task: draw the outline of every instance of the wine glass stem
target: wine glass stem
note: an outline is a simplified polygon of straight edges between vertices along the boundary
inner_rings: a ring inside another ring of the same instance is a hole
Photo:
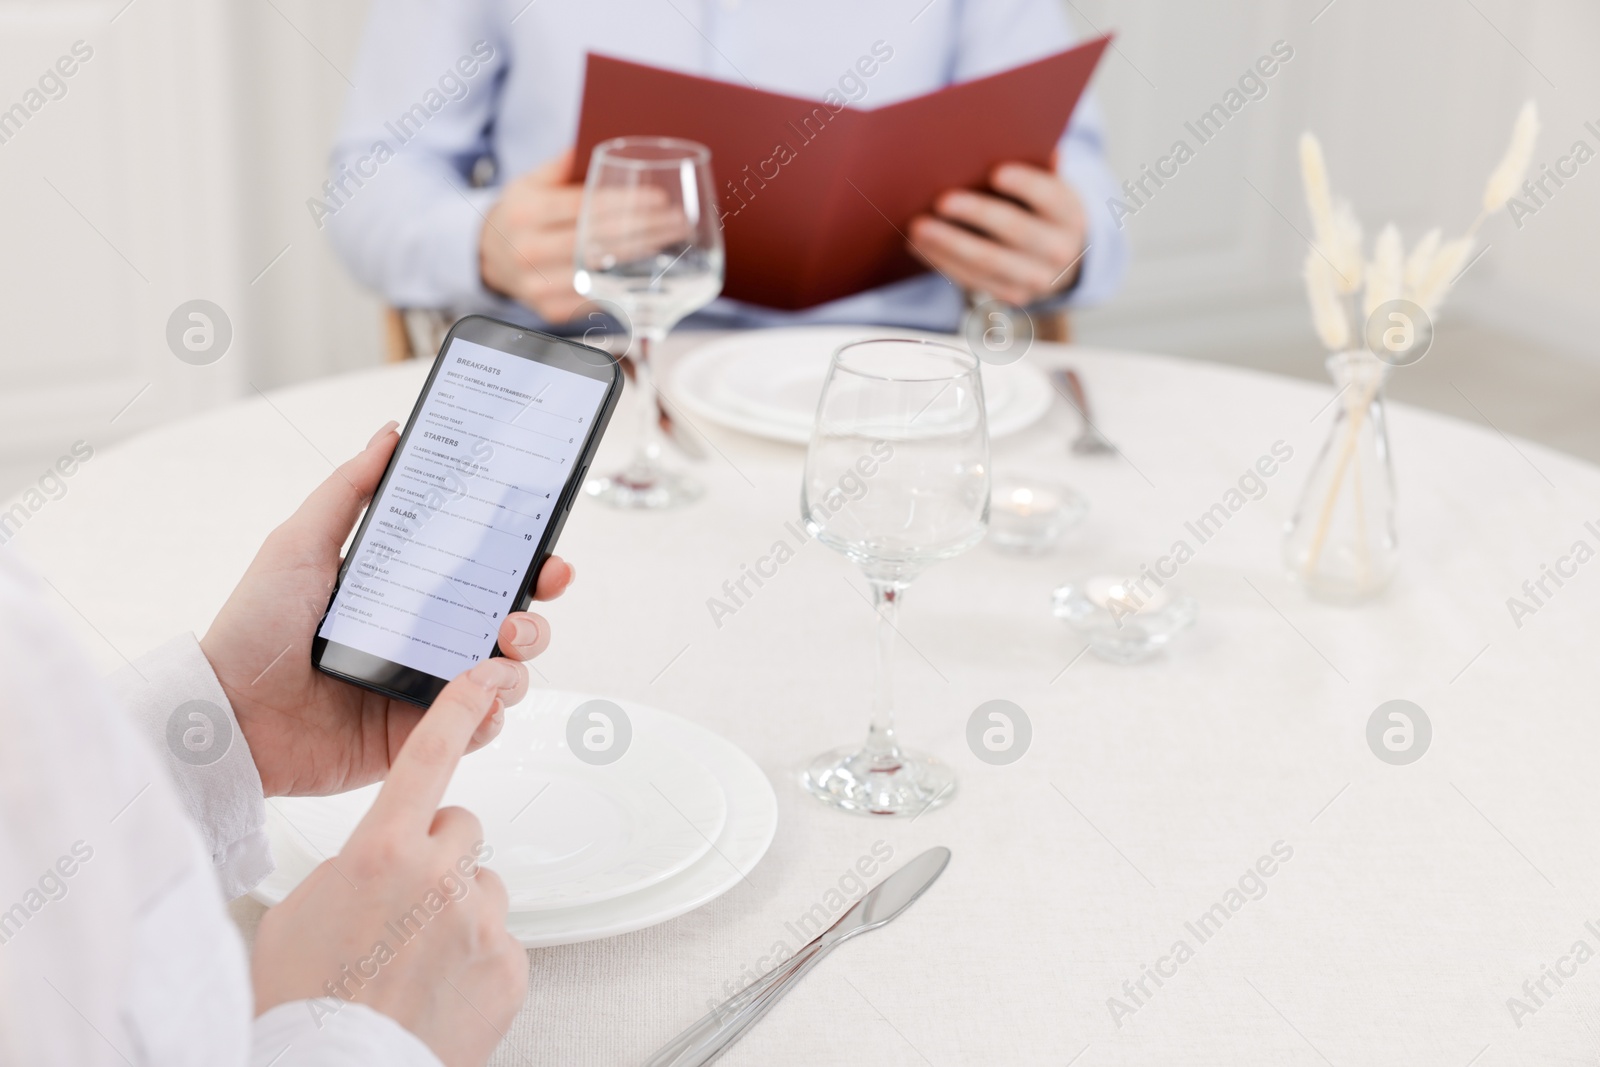
[[[875,760],[882,762],[897,762],[900,758],[894,727],[893,653],[896,635],[899,603],[905,588],[904,584],[889,581],[870,580],[873,605],[877,614],[877,665],[872,706],[872,717],[865,749]]]
[[[640,430],[633,462],[634,467],[644,471],[653,471],[658,467],[663,451],[662,433],[660,423],[660,404],[654,378],[654,371],[651,360],[656,343],[662,339],[659,335],[641,331],[636,337],[633,359],[640,414]]]

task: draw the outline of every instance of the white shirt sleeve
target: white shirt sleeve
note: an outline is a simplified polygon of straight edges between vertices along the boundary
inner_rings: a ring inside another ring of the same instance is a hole
[[[208,857],[156,752],[93,672],[58,618],[59,602],[7,551],[0,551],[0,676],[6,683],[0,706],[0,906],[0,1063],[47,1067],[118,1065],[221,1065],[246,1063],[251,1035],[252,998],[244,945],[225,911]]]
[[[320,196],[307,201],[316,228],[326,228],[334,246],[355,277],[400,307],[486,306],[498,302],[483,286],[479,269],[479,241],[486,215],[501,195],[501,189],[469,189],[466,170],[492,146],[488,134],[495,124],[500,75],[510,51],[500,31],[506,17],[491,0],[456,0],[442,4],[419,4],[401,0],[377,0],[371,6],[352,75],[353,83],[330,159],[330,176]]]
[[[441,1067],[435,1054],[397,1022],[365,1007],[329,1000],[284,1003],[255,1020],[245,948],[217,893],[217,876],[235,892],[268,871],[260,780],[218,685],[192,637],[181,638],[136,663],[117,681],[148,729],[142,731],[95,676],[59,621],[52,596],[6,550],[0,555],[0,788],[0,1063],[44,1067]]]
[[[334,1067],[338,1065],[382,1065],[386,1067],[442,1067],[436,1055],[418,1038],[389,1018],[364,1006],[330,999],[284,1003],[261,1015],[256,1021],[250,1067]]]
[[[1074,188],[1086,212],[1085,246],[1076,282],[1064,292],[1037,304],[1038,309],[1091,306],[1106,302],[1119,290],[1128,268],[1129,252],[1127,238],[1108,210],[1107,201],[1118,194],[1117,181],[1108,162],[1104,121],[1093,90],[1085,91],[1059,144],[1058,173]],[[965,81],[1019,65],[1080,43],[1061,5],[1054,0],[961,0],[954,81]]]
[[[229,899],[244,894],[275,868],[265,830],[265,803],[259,774],[229,701],[192,633],[172,640],[113,675],[110,682],[139,725],[161,753],[184,806],[204,841],[223,892]],[[361,1005],[330,998],[281,1004],[255,1020],[251,1046],[251,1067],[327,1067],[378,1064],[400,1067],[439,1067],[439,1060],[423,1042],[392,1019]]]
[[[265,806],[260,776],[230,704],[194,636],[186,633],[114,674],[108,681],[162,756],[184,806],[202,836],[226,898],[242,896],[275,868],[265,833]]]

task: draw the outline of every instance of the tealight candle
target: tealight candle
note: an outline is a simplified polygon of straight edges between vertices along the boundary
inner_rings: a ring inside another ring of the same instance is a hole
[[[1008,498],[1002,503],[1002,507],[1009,507],[1020,516],[1029,516],[1036,511],[1047,512],[1058,508],[1060,503],[1059,498],[1048,489],[1018,486],[1010,490]]]
[[[1079,494],[1063,486],[1016,480],[998,482],[991,495],[989,537],[991,543],[1001,550],[1025,554],[1038,554],[1050,551],[1067,530],[1081,521],[1087,513],[1087,504]]]
[[[1137,663],[1160,653],[1168,646],[1175,635],[1195,621],[1197,607],[1193,598],[1154,584],[1147,576],[1142,583],[1123,575],[1100,575],[1062,585],[1053,593],[1053,613],[1085,636],[1091,649],[1103,658],[1125,664]]]
[[[1141,587],[1129,578],[1107,575],[1089,577],[1084,583],[1084,595],[1097,606],[1104,608],[1118,616],[1125,617],[1131,614],[1160,612],[1167,604],[1170,598],[1164,589],[1147,582]]]

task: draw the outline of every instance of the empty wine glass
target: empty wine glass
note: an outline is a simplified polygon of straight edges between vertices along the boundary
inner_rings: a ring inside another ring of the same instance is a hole
[[[895,733],[892,664],[899,603],[906,588],[929,564],[964,552],[983,539],[988,521],[991,480],[986,412],[978,360],[967,350],[924,340],[867,340],[843,346],[834,355],[822,393],[807,456],[801,502],[802,516],[813,536],[860,566],[869,583],[877,616],[877,677],[866,744],[861,749],[843,748],[822,755],[810,765],[804,782],[811,793],[838,808],[865,814],[912,815],[950,801],[956,788],[952,771],[935,760],[902,750]]]
[[[702,492],[696,482],[662,465],[663,441],[650,359],[654,349],[680,319],[711,302],[722,291],[724,254],[708,149],[692,141],[659,137],[620,137],[600,143],[592,154],[577,228],[574,287],[581,294],[618,305],[630,320],[641,434],[631,463],[619,473],[591,480],[585,489],[602,501],[624,508],[666,508],[692,501]]]

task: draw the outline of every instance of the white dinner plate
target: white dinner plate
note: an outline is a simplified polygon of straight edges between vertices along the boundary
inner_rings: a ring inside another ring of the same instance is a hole
[[[667,385],[672,396],[692,413],[723,426],[766,438],[801,444],[808,443],[818,401],[833,351],[846,342],[870,338],[905,337],[959,344],[958,338],[918,331],[876,326],[816,326],[747,331],[712,341],[681,356]],[[1036,367],[1021,363],[982,366],[990,438],[1002,437],[1026,429],[1049,409],[1053,396],[1048,380]]]
[[[777,825],[777,801],[769,781],[753,761],[735,746],[707,729],[650,706],[616,700],[631,717],[635,737],[654,736],[677,746],[687,757],[710,771],[721,786],[729,812],[721,831],[701,858],[680,872],[647,888],[602,902],[539,912],[511,912],[507,928],[526,948],[551,947],[624,934],[670,920],[716,899],[748,876],[771,844]],[[295,833],[269,803],[267,831],[278,867],[250,895],[268,905],[279,903],[319,862],[299,843]],[[532,695],[507,716],[534,703],[551,707],[563,716],[590,695],[549,692]]]
[[[486,843],[494,850],[489,863],[505,881],[512,910],[531,912],[600,902],[653,885],[687,868],[709,850],[727,818],[727,804],[716,776],[659,733],[635,735],[624,755],[612,764],[597,766],[581,761],[566,748],[566,716],[574,705],[528,700],[509,712],[500,737],[482,750],[464,757],[442,801],[466,808],[482,821]],[[275,801],[272,806],[302,844],[317,859],[337,855],[381,788],[375,785],[332,797],[292,798]]]

